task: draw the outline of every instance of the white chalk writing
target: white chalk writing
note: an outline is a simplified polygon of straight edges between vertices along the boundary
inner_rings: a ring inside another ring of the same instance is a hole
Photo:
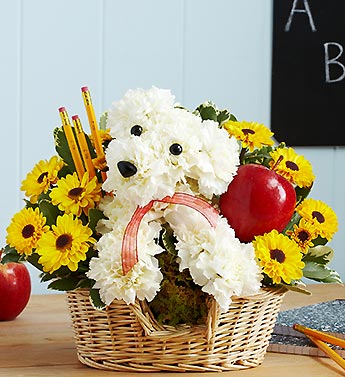
[[[328,43],[324,43],[325,61],[325,79],[326,83],[332,83],[340,81],[344,79],[345,75],[345,66],[339,61],[338,60],[341,56],[343,52],[343,48],[341,44],[334,42],[326,42]],[[331,78],[330,69],[330,65],[335,65],[341,68],[342,74],[335,78]],[[331,46],[335,46],[338,50],[338,54],[334,57],[330,58],[329,53],[329,47]]]
[[[316,28],[313,19],[308,2],[307,0],[303,0],[303,2],[304,8],[297,8],[298,2],[298,0],[294,0],[291,11],[289,15],[289,17],[284,29],[286,33],[290,31],[291,24],[295,13],[304,13],[308,15],[309,23],[310,27],[313,32],[316,32]]]

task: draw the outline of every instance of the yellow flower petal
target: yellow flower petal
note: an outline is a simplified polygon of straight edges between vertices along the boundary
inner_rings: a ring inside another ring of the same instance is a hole
[[[52,231],[44,235],[38,243],[36,251],[40,256],[38,263],[42,264],[44,271],[51,273],[57,270],[62,266],[66,266],[72,271],[77,271],[79,261],[86,260],[86,254],[89,248],[96,241],[92,236],[92,230],[88,227],[83,225],[79,219],[75,219],[72,214],[65,214],[62,216],[58,216],[56,225],[52,225]]]

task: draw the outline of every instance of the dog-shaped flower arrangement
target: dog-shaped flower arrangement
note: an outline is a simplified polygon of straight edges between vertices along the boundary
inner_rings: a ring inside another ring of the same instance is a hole
[[[260,287],[261,276],[252,244],[241,243],[228,223],[217,211],[217,197],[224,193],[237,171],[239,163],[239,149],[237,141],[215,121],[202,119],[200,114],[191,112],[178,105],[170,91],[153,87],[147,91],[142,89],[130,90],[107,113],[107,126],[113,139],[106,149],[107,176],[102,188],[108,193],[100,205],[106,218],[99,222],[98,229],[102,235],[96,245],[98,256],[91,259],[87,276],[95,281],[94,288],[99,289],[101,299],[107,306],[115,299],[122,299],[128,304],[134,303],[136,299],[156,302],[164,281],[175,287],[176,294],[183,294],[186,284],[199,294],[214,298],[222,311],[226,311],[231,303],[231,297],[256,294]],[[185,308],[175,308],[183,312],[193,305],[187,295]],[[175,296],[171,307],[179,306]],[[199,301],[194,307],[203,307]],[[172,268],[175,272],[173,276],[169,272]],[[172,297],[161,298],[162,302]]]

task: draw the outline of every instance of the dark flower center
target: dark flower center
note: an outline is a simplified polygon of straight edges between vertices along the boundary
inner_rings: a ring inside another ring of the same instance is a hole
[[[279,262],[279,263],[283,263],[285,260],[285,255],[283,251],[279,249],[272,249],[274,250],[270,250],[270,255],[271,259],[273,259]]]
[[[325,222],[325,218],[324,217],[321,213],[317,211],[313,211],[312,213],[312,217],[318,221],[319,223],[323,223]]]
[[[43,181],[45,177],[46,178],[48,176],[48,172],[43,172],[37,179],[37,181],[40,185]]]
[[[242,129],[243,134],[246,135],[251,134],[255,134],[255,131],[251,129],[243,128],[245,129]]]
[[[303,242],[307,241],[309,237],[309,236],[308,232],[307,232],[303,230],[299,232],[298,235],[298,239]]]
[[[285,166],[291,170],[296,171],[300,170],[299,169],[299,168],[297,164],[292,161],[286,161],[285,165],[287,165]]]
[[[72,236],[68,234],[61,234],[56,240],[56,247],[58,250],[65,251],[65,250],[70,248],[72,244]]]
[[[33,225],[31,224],[27,224],[27,226],[26,224],[22,230],[22,236],[25,238],[29,238],[33,236],[35,229]]]
[[[78,187],[71,189],[68,193],[68,197],[72,199],[76,199],[80,197],[79,196],[84,192],[84,189],[80,187]]]

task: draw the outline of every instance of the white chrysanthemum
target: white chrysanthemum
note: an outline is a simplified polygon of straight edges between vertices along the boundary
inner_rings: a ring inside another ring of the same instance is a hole
[[[139,205],[143,206],[153,199],[160,199],[168,195],[172,195],[176,192],[178,187],[184,186],[187,190],[191,189],[196,194],[201,194],[210,199],[214,195],[218,195],[224,192],[236,173],[239,162],[239,153],[237,141],[229,136],[225,130],[218,128],[218,124],[212,121],[202,122],[201,118],[183,109],[172,108],[170,121],[162,124],[153,122],[147,131],[140,136],[130,135],[123,139],[117,138],[110,142],[106,152],[107,164],[109,168],[107,179],[103,185],[104,190],[111,192],[116,192],[117,197],[127,199]],[[126,161],[135,166],[136,173],[128,177],[123,177],[117,166],[120,161]],[[180,146],[182,152],[178,154],[172,153],[170,147],[175,144]],[[189,187],[190,182],[196,183],[195,187]]]
[[[195,283],[202,286],[202,290],[214,296],[223,311],[227,310],[231,302],[231,297],[235,295],[239,296],[256,294],[260,288],[261,274],[255,259],[254,249],[251,244],[242,244],[235,236],[233,229],[229,227],[225,219],[221,217],[217,227],[205,226],[200,226],[194,230],[188,227],[178,225],[173,227],[177,240],[178,256],[181,258],[180,269],[188,268]]]
[[[130,271],[127,275],[123,275],[122,268],[121,253],[123,228],[121,233],[117,230],[103,235],[97,243],[96,247],[99,252],[98,257],[91,258],[89,269],[87,276],[96,281],[94,288],[99,289],[101,299],[107,306],[115,299],[123,299],[127,304],[134,303],[135,298],[151,301],[155,296],[160,287],[160,283],[163,277],[159,269],[158,262],[154,255],[164,250],[154,242],[155,238],[159,235],[160,225],[154,222],[149,224],[144,222],[138,235],[137,243],[138,245],[138,256],[139,260]]]
[[[194,280],[206,292],[213,295],[223,310],[227,309],[233,295],[250,294],[256,292],[260,286],[259,270],[256,263],[252,246],[241,244],[223,218],[215,229],[196,211],[180,205],[156,204],[144,218],[138,232],[138,251],[139,261],[125,277],[122,273],[121,252],[123,233],[137,206],[143,206],[152,200],[171,196],[176,192],[186,192],[196,195],[202,195],[209,199],[224,192],[236,173],[239,162],[239,149],[237,141],[212,121],[204,121],[198,116],[184,109],[176,107],[175,99],[169,90],[163,90],[154,87],[148,90],[139,89],[129,90],[121,100],[113,104],[113,108],[109,110],[107,124],[114,139],[109,144],[106,151],[106,158],[109,169],[103,188],[115,196],[103,199],[99,206],[107,218],[100,221],[97,230],[103,235],[96,246],[99,251],[98,257],[91,260],[88,276],[96,281],[95,287],[100,289],[101,298],[108,304],[115,298],[124,300],[128,303],[133,302],[135,298],[152,300],[158,290],[162,277],[155,255],[163,250],[155,242],[159,235],[160,223],[169,222],[177,235],[181,270],[188,267]],[[135,174],[123,177],[118,167],[121,161],[133,164]],[[134,125],[141,125],[141,133],[131,135],[131,130]]]
[[[143,127],[143,129],[149,128],[152,124],[164,122],[166,118],[175,104],[175,98],[169,90],[153,87],[147,90],[142,89],[128,90],[120,101],[114,102],[112,109],[108,110],[107,127],[109,127],[111,135],[116,138],[125,138],[129,136],[131,127],[135,125],[139,125]]]
[[[233,137],[229,138],[229,135],[226,130],[217,128],[216,122],[210,121],[204,121],[199,136],[202,141],[202,146],[200,155],[198,156],[200,161],[196,165],[197,175],[199,178],[199,189],[202,194],[208,198],[210,198],[214,195],[219,195],[226,191],[229,184],[232,180],[237,171],[238,167],[240,163],[239,158],[239,146],[237,140]]]

